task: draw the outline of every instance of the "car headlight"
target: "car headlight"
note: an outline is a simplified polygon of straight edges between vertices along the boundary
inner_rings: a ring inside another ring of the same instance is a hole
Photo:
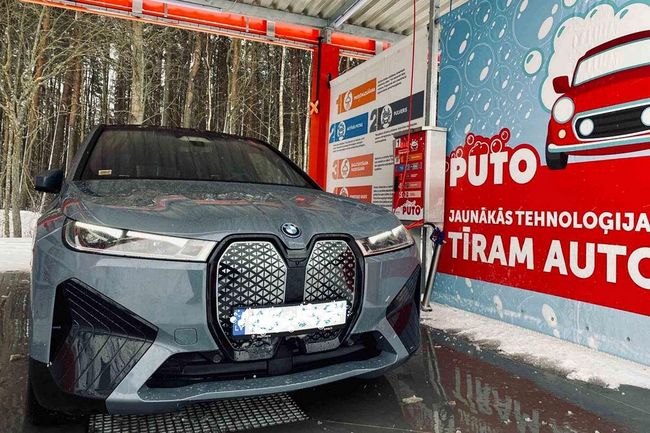
[[[72,248],[79,251],[122,256],[145,258],[205,262],[216,245],[215,242],[166,236],[107,227],[68,220],[64,228],[64,240]]]
[[[557,100],[553,107],[552,112],[553,117],[555,121],[561,124],[567,123],[574,116],[575,106],[572,100],[568,97],[562,97]]]
[[[376,235],[361,239],[355,240],[365,257],[368,256],[379,254],[404,248],[414,244],[414,239],[408,231],[403,225],[401,225],[393,229]]]

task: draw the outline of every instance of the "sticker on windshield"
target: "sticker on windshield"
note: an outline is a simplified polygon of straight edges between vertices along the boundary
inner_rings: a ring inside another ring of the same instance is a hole
[[[101,176],[108,176],[112,175],[112,170],[110,169],[104,169],[102,170],[98,170],[98,175]]]

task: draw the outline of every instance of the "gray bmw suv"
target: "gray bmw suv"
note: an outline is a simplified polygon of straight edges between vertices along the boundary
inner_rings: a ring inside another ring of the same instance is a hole
[[[391,213],[382,208],[323,192],[305,173],[275,149],[256,140],[204,131],[123,126],[98,126],[86,138],[67,177],[58,169],[36,176],[36,190],[57,194],[39,220],[33,253],[30,359],[30,398],[39,410],[72,413],[103,411],[126,414],[171,411],[193,402],[288,391],[355,377],[374,377],[407,359],[419,345],[420,264],[412,236]]]

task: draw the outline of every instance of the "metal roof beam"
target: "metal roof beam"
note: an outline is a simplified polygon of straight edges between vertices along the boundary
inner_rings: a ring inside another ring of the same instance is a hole
[[[362,7],[370,0],[347,0],[344,4],[340,6],[329,20],[329,26],[336,28],[340,28],[342,24],[343,24]]]
[[[185,2],[189,4],[206,5],[220,9],[224,13],[230,13],[256,17],[272,21],[301,25],[321,29],[329,28],[330,24],[328,20],[316,17],[278,10],[262,6],[255,5],[229,0],[195,0],[192,2]],[[403,35],[393,33],[354,25],[344,24],[335,30],[345,33],[362,37],[390,42],[396,42],[401,39]],[[357,1],[367,1],[365,0],[354,0]]]

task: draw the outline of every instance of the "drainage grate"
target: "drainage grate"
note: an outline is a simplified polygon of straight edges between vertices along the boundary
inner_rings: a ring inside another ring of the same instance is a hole
[[[88,429],[88,433],[125,433],[156,432],[177,433],[184,432],[218,433],[237,432],[304,421],[309,418],[288,394],[275,394],[266,396],[226,400],[220,400],[188,406],[177,412],[151,415],[111,415],[103,414],[91,416]]]

